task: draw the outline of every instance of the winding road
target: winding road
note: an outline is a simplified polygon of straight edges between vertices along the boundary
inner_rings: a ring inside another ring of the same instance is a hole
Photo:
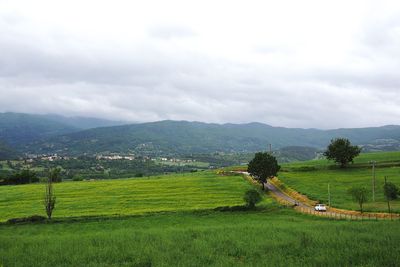
[[[366,213],[362,214],[347,214],[343,212],[332,211],[322,212],[314,211],[314,207],[300,201],[291,197],[283,192],[278,188],[272,184],[267,181],[264,185],[274,197],[290,204],[298,211],[304,213],[311,214],[317,216],[321,216],[333,218],[338,219],[343,219],[358,220],[369,219],[378,220],[378,216],[375,214],[370,214]],[[240,171],[236,172],[247,176],[253,179],[253,177],[247,172]],[[394,217],[389,217],[384,219],[399,219],[400,221],[400,217],[398,214],[394,215],[393,213]]]
[[[308,205],[297,200],[287,195],[280,190],[274,185],[270,183],[266,182],[268,183],[264,183],[265,187],[268,188],[269,191],[277,197],[286,201],[295,206],[298,206],[303,208],[307,208],[314,209]]]

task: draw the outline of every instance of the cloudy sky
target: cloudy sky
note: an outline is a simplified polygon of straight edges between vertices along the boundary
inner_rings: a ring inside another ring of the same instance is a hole
[[[388,124],[400,124],[400,3],[396,1],[348,1],[294,1],[237,1],[233,0],[195,1],[125,1],[121,0],[107,1],[96,0],[40,1],[0,0],[0,112],[56,113],[71,116],[78,115],[139,122],[169,119],[225,123],[230,122],[239,123],[257,121],[277,126],[325,128],[376,126]]]

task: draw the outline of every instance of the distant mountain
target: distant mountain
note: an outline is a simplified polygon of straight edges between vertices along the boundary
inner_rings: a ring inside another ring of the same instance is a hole
[[[45,119],[40,115],[36,115],[17,113],[0,113],[0,142],[4,143],[11,147],[21,147],[32,142],[45,139],[52,136],[60,135],[69,133],[80,130],[80,129],[54,121]]]
[[[45,119],[58,122],[75,128],[82,129],[88,129],[102,127],[108,127],[120,125],[128,124],[128,122],[120,121],[115,121],[97,118],[83,117],[67,117],[54,114],[47,114],[45,115],[39,115],[41,116]]]
[[[65,117],[51,114],[49,115],[42,115],[18,113],[6,112],[8,113],[0,113],[0,142],[6,144],[10,147],[24,150],[24,147],[28,144],[42,140],[48,139],[50,137],[66,134],[79,131],[97,127],[114,126],[123,124],[123,122],[118,122],[94,118],[78,117]]]
[[[133,153],[145,155],[185,155],[195,153],[233,152],[253,152],[268,149],[268,144],[272,144],[273,150],[289,146],[300,146],[321,149],[325,148],[331,139],[337,137],[347,137],[356,145],[369,145],[384,140],[392,140],[391,147],[394,141],[400,143],[400,126],[390,126],[363,128],[327,130],[274,127],[260,123],[238,124],[212,124],[196,122],[178,121],[161,121],[157,122],[98,128],[75,132],[49,138],[44,141],[36,142],[26,148],[31,152],[41,153],[80,154],[86,153],[90,154],[115,152],[120,153]],[[311,149],[308,153],[315,153]]]
[[[19,157],[21,155],[18,152],[11,148],[7,145],[1,142],[0,143],[0,160],[15,159]]]

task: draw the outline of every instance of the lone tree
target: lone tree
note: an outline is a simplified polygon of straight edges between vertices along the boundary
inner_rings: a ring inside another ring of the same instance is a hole
[[[277,173],[280,169],[280,166],[279,166],[275,157],[266,152],[259,152],[257,153],[256,153],[254,158],[249,162],[248,167],[248,171],[250,175],[254,177],[262,184],[263,188],[264,190],[265,188],[264,183],[266,182],[268,178],[272,177],[277,175]]]
[[[246,203],[246,206],[250,209],[254,209],[256,204],[260,202],[262,199],[262,197],[259,191],[255,189],[250,189],[246,191],[244,196],[243,198]]]
[[[337,139],[332,139],[330,144],[328,145],[327,149],[324,153],[324,157],[325,155],[328,160],[333,160],[337,163],[339,163],[341,168],[342,168],[346,167],[349,162],[353,162],[353,159],[359,155],[362,149],[357,146],[352,146],[349,140],[345,138],[335,138]]]
[[[363,187],[351,187],[348,192],[353,198],[353,200],[359,204],[361,213],[363,213],[363,204],[368,201],[368,196],[367,198],[368,193],[367,189]]]
[[[53,211],[55,207],[56,199],[56,197],[54,192],[53,183],[56,179],[58,177],[59,171],[58,169],[54,169],[50,171],[45,187],[45,191],[44,202],[45,210],[49,220],[50,219],[51,219]]]
[[[388,207],[388,212],[391,213],[390,202],[392,200],[393,200],[397,199],[400,193],[400,191],[398,187],[394,184],[390,182],[386,182],[386,177],[385,179],[385,183],[383,188],[384,190],[384,194],[387,201]]]

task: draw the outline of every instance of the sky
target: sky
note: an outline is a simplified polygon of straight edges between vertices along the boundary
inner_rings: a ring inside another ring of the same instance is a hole
[[[96,0],[40,1],[0,0],[0,112],[52,113],[70,116],[84,116],[126,121],[143,122],[170,119],[222,123],[261,122],[276,126],[329,129],[334,128],[377,126],[400,123],[400,2],[380,0],[291,1],[221,0],[184,1],[168,0],[125,1],[121,0],[107,1]]]

